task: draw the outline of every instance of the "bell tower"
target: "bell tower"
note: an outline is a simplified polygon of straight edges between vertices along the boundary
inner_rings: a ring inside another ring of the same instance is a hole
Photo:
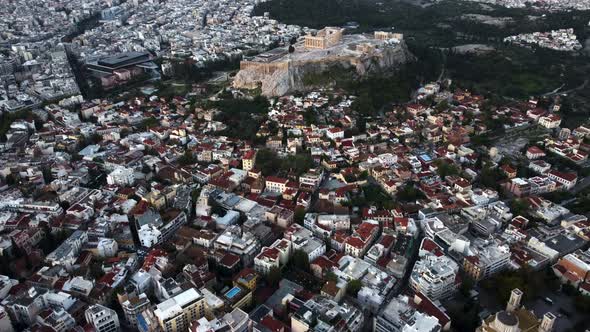
[[[519,289],[517,288],[512,290],[510,298],[507,304],[506,311],[512,312],[513,311],[517,309],[521,306],[521,302],[523,294],[523,292]]]
[[[553,331],[554,324],[556,319],[556,316],[550,312],[547,312],[543,317],[539,328],[539,332],[549,332]]]

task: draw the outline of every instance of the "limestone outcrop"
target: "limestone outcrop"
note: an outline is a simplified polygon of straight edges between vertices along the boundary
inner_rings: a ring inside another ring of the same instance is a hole
[[[234,87],[248,89],[260,88],[263,95],[270,96],[279,96],[299,91],[304,91],[318,87],[314,83],[318,81],[322,84],[331,83],[321,79],[322,75],[334,70],[362,77],[374,72],[393,70],[414,59],[402,39],[392,38],[384,40],[365,35],[345,35],[339,44],[323,49],[306,49],[303,40],[294,45],[296,51],[290,54],[286,48],[278,48],[241,62],[241,67],[233,82]],[[310,82],[310,75],[317,79]]]

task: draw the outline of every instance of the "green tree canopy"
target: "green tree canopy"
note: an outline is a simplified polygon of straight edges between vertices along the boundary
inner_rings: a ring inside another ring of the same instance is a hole
[[[305,271],[309,271],[310,267],[309,258],[308,254],[306,253],[302,250],[295,250],[292,257],[293,266],[301,270]]]
[[[273,287],[277,287],[282,279],[282,273],[280,268],[276,267],[271,267],[269,271],[265,277],[267,282],[269,286]]]
[[[348,282],[346,289],[347,294],[355,298],[362,287],[362,283],[359,280],[355,279]]]
[[[439,176],[443,179],[444,179],[448,176],[454,175],[458,175],[460,173],[459,169],[456,165],[446,162],[442,160],[436,160],[435,163],[437,167],[437,172]]]

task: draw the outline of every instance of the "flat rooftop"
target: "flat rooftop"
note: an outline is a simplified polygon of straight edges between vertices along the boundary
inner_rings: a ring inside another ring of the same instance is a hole
[[[148,52],[125,52],[127,53],[122,53],[108,57],[102,58],[98,61],[98,64],[106,66],[116,67],[126,62],[136,60],[137,58],[149,56]]]

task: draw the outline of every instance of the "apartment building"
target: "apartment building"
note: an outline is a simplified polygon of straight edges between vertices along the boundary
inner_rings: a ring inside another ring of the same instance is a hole
[[[206,306],[204,297],[194,288],[190,288],[157,305],[154,314],[157,318],[163,331],[166,332],[182,332],[187,331],[191,322],[199,319],[205,316],[205,306]]]

